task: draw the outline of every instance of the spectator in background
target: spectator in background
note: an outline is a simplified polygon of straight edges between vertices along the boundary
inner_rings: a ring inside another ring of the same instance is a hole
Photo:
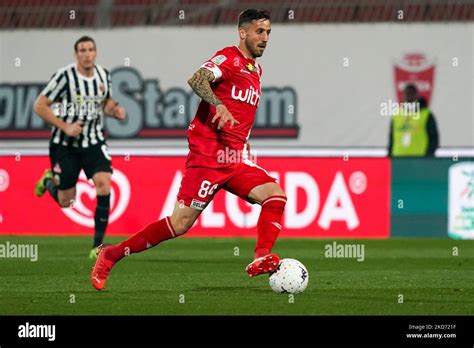
[[[400,112],[392,117],[390,126],[389,143],[388,153],[390,157],[408,156],[417,157],[422,157],[433,156],[439,144],[439,138],[435,118],[428,106],[425,98],[419,96],[417,88],[414,84],[408,84],[404,90],[404,103],[419,103],[417,106],[417,112],[413,112],[408,114],[403,114]]]

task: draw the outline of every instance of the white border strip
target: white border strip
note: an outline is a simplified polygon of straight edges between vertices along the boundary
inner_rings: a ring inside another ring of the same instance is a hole
[[[256,153],[257,157],[342,157],[346,156],[351,157],[387,157],[387,149],[383,148],[323,148],[255,148],[251,151]],[[109,149],[109,153],[114,156],[163,156],[167,157],[176,156],[186,156],[189,150],[186,148],[147,148],[149,147],[139,148],[115,147]],[[48,155],[48,147],[42,148],[6,148],[0,149],[0,156],[13,156],[20,155],[35,156]],[[441,148],[436,151],[435,156],[440,158],[451,157],[474,157],[474,148]]]
[[[446,148],[448,149],[439,148],[435,153],[436,157],[474,157],[474,149],[464,148],[460,149],[452,148],[454,149]]]

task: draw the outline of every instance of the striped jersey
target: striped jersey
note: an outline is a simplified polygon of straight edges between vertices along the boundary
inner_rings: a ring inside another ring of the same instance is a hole
[[[74,138],[67,135],[57,127],[52,126],[51,141],[52,143],[70,147],[85,148],[99,143],[105,140],[103,133],[103,109],[104,101],[112,95],[110,73],[105,69],[99,65],[95,65],[93,76],[87,77],[80,74],[75,63],[74,63],[58,70],[53,76],[41,93],[43,95],[53,101],[52,109],[54,113],[66,123],[73,123],[77,121],[83,121],[82,131],[80,135]]]

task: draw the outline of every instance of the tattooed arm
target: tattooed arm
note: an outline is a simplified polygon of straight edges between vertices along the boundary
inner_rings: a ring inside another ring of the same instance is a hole
[[[209,70],[204,68],[200,68],[188,81],[188,83],[195,93],[205,101],[212,105],[216,107],[216,113],[212,120],[213,124],[219,118],[217,129],[223,128],[228,121],[231,129],[235,124],[240,124],[240,122],[236,120],[221,101],[217,97],[213,91],[210,84],[214,79],[214,74]]]
[[[195,93],[205,101],[217,107],[218,105],[222,103],[217,97],[212,90],[210,83],[214,80],[214,74],[209,70],[204,68],[200,68],[199,70],[195,72],[191,78],[188,81],[189,86],[193,89]]]

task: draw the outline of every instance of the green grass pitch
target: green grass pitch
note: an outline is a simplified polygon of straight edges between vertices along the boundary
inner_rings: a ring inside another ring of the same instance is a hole
[[[0,258],[0,315],[470,315],[474,314],[474,242],[434,239],[416,240],[405,239],[377,240],[337,240],[337,243],[365,244],[365,261],[359,262],[355,259],[325,258],[324,247],[334,240],[294,239],[280,239],[274,250],[282,257],[296,258],[307,266],[309,273],[309,285],[304,293],[293,296],[273,293],[268,284],[268,276],[249,278],[244,270],[251,259],[254,239],[184,238],[166,242],[150,250],[126,258],[111,271],[106,290],[101,292],[94,290],[89,280],[92,261],[87,258],[92,237],[25,237],[1,236],[0,244],[11,243],[24,244],[37,243],[39,256],[37,263],[26,259]],[[115,243],[124,238],[109,238],[106,242]],[[453,248],[457,248],[459,255],[453,257]],[[237,247],[240,255],[234,255]]]

